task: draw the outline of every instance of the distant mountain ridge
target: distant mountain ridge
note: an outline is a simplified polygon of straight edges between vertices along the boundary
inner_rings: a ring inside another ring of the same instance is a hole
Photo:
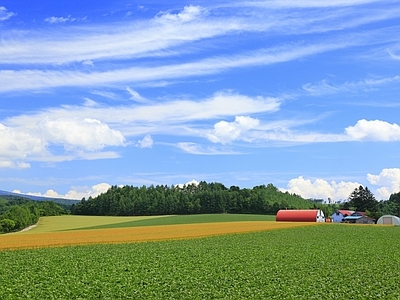
[[[52,201],[57,203],[70,205],[79,203],[81,201],[79,200],[74,200],[63,198],[54,198],[48,197],[38,196],[23,194],[16,193],[0,190],[0,197],[5,196],[9,196],[25,198],[35,201]]]

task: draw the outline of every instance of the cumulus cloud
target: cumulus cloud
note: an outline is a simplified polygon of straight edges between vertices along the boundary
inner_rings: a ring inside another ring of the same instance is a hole
[[[72,187],[72,189],[65,194],[60,194],[56,191],[52,189],[47,190],[45,193],[35,192],[30,192],[24,193],[27,195],[43,197],[54,198],[59,198],[75,200],[80,200],[85,197],[87,199],[90,197],[95,197],[99,195],[108,191],[108,190],[112,186],[107,183],[102,183],[87,187]],[[14,190],[13,193],[17,193],[22,194],[21,190]]]
[[[326,200],[329,198],[335,201],[346,200],[354,190],[356,188],[363,184],[357,182],[343,181],[338,182],[334,181],[329,182],[323,179],[317,179],[313,180],[307,179],[302,176],[290,180],[287,185],[287,189],[280,189],[283,191],[287,191],[301,196],[305,198],[322,199]],[[385,200],[389,199],[390,195],[394,193],[398,193],[400,190],[400,168],[384,168],[378,175],[368,173],[366,176],[368,182],[374,187],[370,189],[378,200]]]
[[[381,186],[377,189],[376,193],[377,198],[382,199],[388,199],[391,194],[400,192],[400,168],[385,168],[377,175],[371,174],[367,174],[367,180],[374,185]]]
[[[42,118],[36,119],[30,122],[25,119],[20,123],[13,126],[6,126],[0,123],[0,168],[28,168],[30,164],[25,161],[61,161],[70,160],[76,158],[87,159],[116,158],[115,153],[101,152],[104,148],[112,146],[126,146],[125,138],[120,131],[109,128],[107,124],[95,119],[85,118],[81,119],[77,118],[51,118],[46,116]],[[69,154],[52,153],[52,146],[62,146]]]
[[[356,182],[346,182],[342,181],[338,183],[334,181],[329,182],[323,179],[316,179],[313,181],[303,178],[303,176],[299,176],[298,178],[292,179],[289,182],[285,191],[299,195],[305,198],[322,199],[326,200],[329,198],[335,201],[343,200],[348,199],[349,196],[353,190],[361,185]]]
[[[146,135],[143,139],[138,141],[138,147],[143,148],[152,148],[153,144],[153,140],[151,136],[152,135]]]
[[[259,120],[248,116],[236,116],[235,121],[233,122],[220,121],[214,125],[214,129],[206,135],[209,140],[215,143],[220,143],[225,144],[244,137],[241,136],[248,131],[257,128],[261,122]]]
[[[86,118],[82,120],[76,119],[53,119],[47,117],[38,124],[38,128],[42,134],[42,136],[50,142],[56,144],[61,144],[67,149],[71,149],[80,148],[86,150],[93,151],[102,149],[108,146],[120,146],[124,144],[125,139],[121,132],[109,128],[109,126],[95,119]]]
[[[387,122],[379,120],[374,120],[370,121],[363,119],[357,122],[356,125],[347,127],[345,130],[346,134],[353,140],[366,141],[383,141],[387,142],[392,141],[400,141],[400,126],[395,123],[391,124]]]
[[[46,153],[46,142],[41,140],[40,138],[28,132],[24,132],[22,129],[16,128],[8,127],[0,123],[0,159],[2,162],[0,165],[3,167],[17,167],[21,163],[17,163],[11,162],[15,160],[20,160],[32,155],[40,155]],[[20,166],[28,166],[27,164],[23,164]]]
[[[198,186],[199,184],[199,182],[193,179],[193,180],[190,181],[184,184],[177,184],[174,186],[180,187],[178,188],[183,188],[184,186],[193,185]]]
[[[7,20],[16,15],[15,13],[11,12],[8,11],[6,7],[2,6],[0,6],[0,21],[4,21]]]

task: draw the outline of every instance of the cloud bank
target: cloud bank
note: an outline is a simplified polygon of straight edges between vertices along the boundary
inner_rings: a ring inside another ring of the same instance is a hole
[[[287,185],[287,188],[281,190],[300,195],[304,198],[329,200],[327,199],[329,198],[336,202],[339,201],[343,201],[347,200],[352,192],[361,185],[367,186],[358,182],[346,181],[342,181],[338,182],[334,181],[329,181],[322,179],[315,179],[313,180],[304,178],[302,175],[298,177],[290,180]],[[377,175],[368,173],[366,176],[367,181],[369,184],[369,189],[373,192],[376,199],[379,200],[388,200],[391,194],[398,193],[400,192],[400,168],[385,168]]]

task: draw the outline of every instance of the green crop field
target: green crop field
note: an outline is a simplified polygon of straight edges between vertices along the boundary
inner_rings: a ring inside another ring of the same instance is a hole
[[[275,216],[269,215],[235,214],[200,214],[196,215],[183,215],[161,216],[123,216],[87,216],[67,215],[47,217],[41,217],[38,226],[23,234],[34,233],[51,232],[75,230],[97,229],[135,227],[142,226],[157,226],[162,225],[187,224],[221,222],[254,221],[275,221]]]
[[[322,224],[314,226],[186,240],[155,242],[82,246],[28,250],[0,251],[0,299],[380,299],[400,299],[398,280],[400,276],[400,227],[393,226]]]
[[[156,217],[148,217],[138,220],[125,220],[124,222],[106,223],[105,224],[88,226],[84,228],[78,228],[81,229],[93,229],[116,228],[147,226],[173,225],[178,224],[193,224],[202,223],[225,222],[253,221],[275,221],[276,218],[275,215],[264,215],[242,214],[196,214],[194,215],[179,215]]]
[[[117,216],[90,216],[68,215],[62,215],[60,216],[55,216],[41,217],[37,226],[24,234],[33,233],[52,232],[74,230],[79,230],[84,229],[90,227],[96,227],[109,226],[112,228],[116,228],[121,227],[117,224],[124,224],[128,223],[133,224],[133,223],[152,219],[168,217],[169,216],[123,216],[125,217]]]

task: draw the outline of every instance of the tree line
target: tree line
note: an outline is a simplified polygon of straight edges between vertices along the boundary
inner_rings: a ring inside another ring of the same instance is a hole
[[[371,217],[377,220],[377,219],[383,215],[395,215],[400,216],[400,193],[395,193],[390,196],[388,200],[382,201],[377,201],[375,197],[368,187],[364,187],[361,185],[353,191],[350,195],[347,202],[344,203],[339,207],[343,209],[348,209],[362,212],[366,212],[366,215]]]
[[[29,226],[36,224],[41,216],[54,216],[69,213],[69,211],[52,201],[34,201],[21,198],[15,197],[11,199],[0,198],[0,233],[7,233],[21,230]]]
[[[274,214],[281,209],[306,209],[316,207],[313,201],[304,199],[298,195],[280,191],[272,184],[256,186],[251,189],[234,186],[228,188],[220,183],[208,183],[203,181],[198,184],[191,184],[180,186],[155,185],[136,187],[127,185],[122,187],[113,186],[106,192],[95,197],[83,198],[81,202],[71,207],[71,213],[81,215],[113,215],[118,216],[186,214],[219,213],[241,213],[264,214]]]

